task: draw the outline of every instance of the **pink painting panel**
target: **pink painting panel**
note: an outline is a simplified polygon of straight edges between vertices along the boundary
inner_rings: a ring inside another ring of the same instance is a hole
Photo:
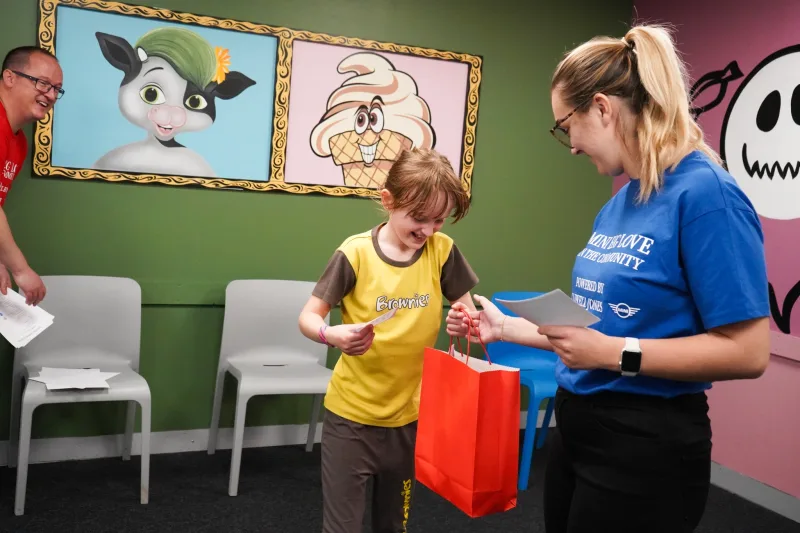
[[[711,145],[719,151],[723,135],[723,123],[729,110],[726,157],[731,171],[755,205],[764,231],[769,280],[775,292],[780,328],[772,316],[772,353],[783,357],[772,357],[765,374],[758,379],[717,382],[709,393],[713,438],[712,460],[800,499],[800,455],[796,451],[800,436],[800,423],[792,407],[800,401],[800,307],[794,300],[800,277],[800,247],[796,244],[800,229],[800,215],[792,209],[800,206],[800,176],[773,174],[773,178],[751,177],[744,166],[743,147],[748,142],[748,163],[751,171],[756,160],[773,170],[797,170],[800,153],[794,148],[800,141],[800,120],[791,113],[799,105],[800,54],[772,55],[800,44],[797,23],[800,18],[800,3],[795,0],[764,0],[754,12],[753,3],[744,0],[674,1],[637,0],[635,4],[636,19],[646,22],[665,22],[674,25],[679,48],[688,65],[693,83],[712,73],[706,80],[709,84],[695,97],[694,106],[704,106],[719,102],[700,114],[698,119]],[[628,180],[624,177],[614,180],[614,193]],[[770,55],[783,62],[763,63]],[[761,63],[760,73],[744,83]],[[734,96],[741,87],[736,106],[731,106]],[[731,137],[730,132],[736,120],[738,131]],[[788,322],[791,335],[783,333]]]
[[[712,460],[731,469],[800,499],[800,454],[796,451],[800,438],[800,418],[795,415],[796,407],[800,402],[800,388],[797,383],[800,376],[800,365],[794,361],[778,357],[773,357],[765,373],[758,379],[717,382],[709,393],[709,415],[711,419],[713,437]]]
[[[731,173],[754,204],[761,220],[764,232],[769,281],[774,290],[777,307],[771,318],[771,328],[778,339],[788,332],[800,339],[800,247],[796,244],[800,229],[800,153],[796,148],[800,138],[800,89],[794,90],[800,83],[800,35],[797,31],[797,22],[800,18],[800,3],[795,0],[768,0],[754,17],[752,2],[716,0],[705,2],[678,0],[669,3],[656,0],[638,0],[635,5],[636,19],[645,22],[667,22],[676,29],[676,40],[683,59],[687,62],[692,84],[709,74],[692,102],[696,107],[711,106],[697,117],[711,146],[725,155]],[[799,343],[783,342],[777,344],[777,354],[800,361],[800,353],[790,349]],[[627,181],[627,176],[614,179],[614,193]],[[726,131],[723,126],[727,113],[729,117]],[[745,162],[743,149],[746,144],[748,157]],[[726,146],[721,146],[724,132]],[[748,78],[760,66],[758,73]],[[739,94],[732,106],[737,90]]]
[[[353,72],[339,73],[336,68],[343,60],[358,53],[376,54],[379,58],[368,58],[369,69],[374,65],[382,68],[386,59],[400,75],[400,91],[416,84],[416,96],[406,95],[405,107],[394,109],[386,107],[385,130],[393,128],[419,140],[425,139],[427,128],[435,135],[435,149],[448,158],[460,176],[467,98],[469,67],[466,63],[303,41],[294,41],[293,48],[286,159],[285,182],[292,183],[332,186],[345,186],[342,169],[336,165],[332,156],[320,156],[312,150],[312,133],[327,110],[329,98],[346,81],[357,75]],[[354,130],[353,119],[348,117],[347,124],[340,125],[339,130]],[[361,85],[360,94],[370,96],[370,88]],[[328,137],[318,139],[319,146],[327,146]],[[425,106],[429,111],[429,117],[425,117]]]

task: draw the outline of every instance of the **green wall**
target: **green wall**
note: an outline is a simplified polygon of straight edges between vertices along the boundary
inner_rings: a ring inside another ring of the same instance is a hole
[[[127,276],[140,282],[144,297],[141,371],[151,385],[153,404],[152,431],[208,428],[223,313],[224,288],[231,279],[258,277],[315,280],[332,252],[345,236],[367,229],[380,220],[374,203],[364,199],[199,189],[31,177],[30,158],[10,193],[6,207],[13,233],[32,266],[41,274],[79,274]],[[482,55],[484,60],[473,184],[473,206],[470,215],[457,225],[443,228],[457,240],[481,278],[478,292],[488,295],[497,290],[568,289],[574,255],[582,248],[596,212],[610,195],[611,180],[597,175],[588,160],[572,157],[547,133],[554,120],[550,109],[549,78],[563,50],[598,33],[622,34],[631,12],[631,0],[608,0],[600,11],[593,0],[539,2],[439,0],[374,1],[356,0],[304,0],[257,2],[246,0],[140,0],[138,4],[294,28]],[[40,407],[34,419],[34,437],[99,435],[122,431],[122,405],[92,405]],[[3,0],[0,10],[0,55],[16,45],[35,44],[38,0]],[[305,398],[260,398],[250,402],[247,425],[306,422],[311,403]],[[0,439],[8,438],[9,388],[0,385]],[[1,340],[0,383],[9,384],[13,351]],[[229,381],[222,423],[232,425],[234,389]],[[338,355],[332,351],[328,359],[332,365]],[[447,336],[440,335],[440,346],[446,346]]]

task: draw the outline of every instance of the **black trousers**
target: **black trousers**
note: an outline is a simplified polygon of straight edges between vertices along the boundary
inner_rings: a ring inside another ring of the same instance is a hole
[[[711,432],[706,393],[686,395],[670,399],[630,394],[606,392],[590,395],[576,395],[559,388],[555,398],[556,432],[546,471],[544,493],[545,523],[547,533],[690,533],[696,528],[704,512],[710,483],[711,451]]]

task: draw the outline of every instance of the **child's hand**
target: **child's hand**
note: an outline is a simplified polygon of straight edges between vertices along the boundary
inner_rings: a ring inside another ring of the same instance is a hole
[[[468,335],[469,323],[464,314],[471,312],[462,302],[455,302],[449,311],[446,318],[446,330],[448,334],[453,337],[465,337]],[[473,318],[473,326],[478,320],[478,312],[469,315]],[[476,331],[469,332],[475,335]]]
[[[374,338],[374,331],[371,324],[358,331],[354,331],[361,325],[355,324],[341,324],[327,328],[325,335],[328,341],[347,355],[360,355],[366,352],[371,345]]]
[[[484,297],[477,295],[472,296],[477,304],[482,307],[482,311],[470,311],[463,303],[455,302],[448,313],[446,320],[448,334],[459,337],[466,336],[470,321],[465,316],[468,312],[471,319],[472,327],[469,333],[469,341],[488,343],[500,340],[503,324],[506,317],[497,307]]]

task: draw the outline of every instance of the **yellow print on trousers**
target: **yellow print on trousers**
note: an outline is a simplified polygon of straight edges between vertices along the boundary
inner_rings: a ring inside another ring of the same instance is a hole
[[[403,521],[402,523],[403,527],[402,531],[404,532],[408,531],[406,530],[409,517],[410,504],[411,498],[411,490],[412,482],[410,479],[403,482],[403,489],[402,493],[403,499]]]

